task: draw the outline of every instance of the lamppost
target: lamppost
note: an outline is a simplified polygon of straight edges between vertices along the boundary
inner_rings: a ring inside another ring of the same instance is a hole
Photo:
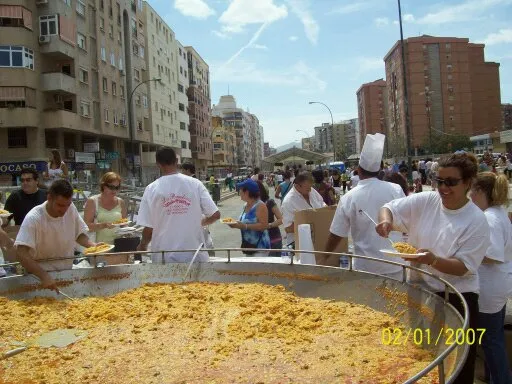
[[[316,101],[310,101],[309,104],[320,104],[326,107],[328,110],[330,114],[331,118],[331,143],[333,150],[333,156],[335,162],[336,160],[336,152],[333,139],[334,135],[334,124],[333,117],[332,113],[330,109],[325,103]]]
[[[412,181],[412,175],[411,142],[411,134],[410,121],[408,99],[407,80],[405,58],[405,48],[403,36],[402,16],[401,11],[401,4],[400,0],[397,0],[398,4],[399,21],[400,31],[401,53],[402,66],[403,82],[403,88],[405,121],[406,135],[406,151],[408,163],[408,178],[411,183]]]
[[[135,178],[135,152],[134,147],[135,125],[135,112],[132,103],[132,99],[135,92],[137,88],[143,84],[148,83],[154,81],[161,83],[161,78],[152,78],[154,79],[149,79],[141,82],[132,90],[129,96],[128,106],[129,108],[129,116],[131,124],[130,131],[130,138],[132,157],[132,177]]]

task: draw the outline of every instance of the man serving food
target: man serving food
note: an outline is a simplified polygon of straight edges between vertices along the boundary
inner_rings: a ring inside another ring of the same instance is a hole
[[[75,242],[85,247],[95,247],[99,244],[92,243],[87,235],[89,229],[72,203],[73,188],[67,180],[55,180],[50,187],[46,202],[33,208],[26,216],[22,224],[14,244],[18,260],[28,271],[39,278],[44,288],[58,291],[55,280],[49,275],[48,271],[58,271],[72,268],[72,257],[74,253]]]

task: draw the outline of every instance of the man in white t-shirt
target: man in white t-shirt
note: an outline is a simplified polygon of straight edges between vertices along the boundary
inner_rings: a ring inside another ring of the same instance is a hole
[[[358,184],[357,188],[351,190],[341,198],[330,228],[330,232],[325,251],[330,252],[334,251],[341,240],[351,235],[354,243],[354,254],[397,262],[396,258],[384,256],[380,250],[390,248],[388,240],[382,238],[374,231],[375,225],[362,211],[364,211],[376,221],[380,207],[385,204],[397,198],[406,197],[399,185],[379,180],[377,177],[379,173],[384,148],[385,136],[378,133],[374,135],[367,135],[363,147],[357,172],[361,179]],[[397,279],[401,278],[402,268],[399,266],[357,258],[354,258],[354,269],[382,275],[386,275]]]
[[[199,180],[178,173],[176,153],[170,148],[160,148],[156,154],[156,160],[162,176],[146,187],[141,203],[137,220],[137,224],[145,227],[142,233],[142,238],[138,250],[145,251],[151,241],[151,251],[177,250],[194,249],[205,242],[203,227],[213,223],[220,218],[220,214],[207,189]],[[165,252],[165,262],[190,262],[194,252]],[[200,252],[195,260],[200,261],[208,261],[208,252]],[[161,253],[154,253],[153,262],[161,262]]]
[[[88,238],[88,227],[80,216],[76,208],[72,203],[73,189],[70,183],[66,180],[58,180],[53,182],[48,191],[47,201],[33,208],[26,216],[21,226],[15,241],[15,246],[17,250],[17,258],[27,271],[37,276],[41,281],[43,287],[58,291],[55,280],[49,275],[47,271],[60,271],[72,268],[75,245],[77,243],[84,247],[91,247],[97,245]],[[53,261],[47,261],[50,259],[58,259]]]

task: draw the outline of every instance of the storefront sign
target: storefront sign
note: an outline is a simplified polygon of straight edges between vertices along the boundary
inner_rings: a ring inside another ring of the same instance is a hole
[[[99,142],[96,142],[92,143],[85,143],[83,144],[84,150],[84,152],[98,152],[100,149]]]
[[[7,174],[18,173],[24,168],[31,168],[35,169],[39,172],[45,171],[47,167],[47,163],[43,161],[29,161],[27,162],[18,162],[4,163],[0,163],[0,174]]]
[[[117,153],[116,151],[114,152],[107,152],[106,155],[106,160],[116,160],[118,159],[120,155],[118,151]]]
[[[95,153],[79,152],[75,152],[75,161],[78,162],[82,162],[88,164],[95,164],[96,162],[96,158]]]

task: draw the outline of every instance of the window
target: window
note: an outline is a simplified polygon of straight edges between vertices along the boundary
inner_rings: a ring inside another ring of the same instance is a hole
[[[186,130],[186,123],[184,122],[180,122],[180,129],[182,130]]]
[[[120,125],[122,126],[126,126],[126,116],[123,112],[121,115],[120,121]]]
[[[80,68],[79,69],[79,81],[86,84],[88,83],[88,71],[86,69]]]
[[[185,108],[183,103],[179,103],[179,110],[181,111],[185,111]]]
[[[143,125],[141,120],[137,120],[137,129],[138,131],[142,131],[143,129]]]
[[[90,115],[90,103],[87,101],[81,101],[80,106],[80,115],[84,117],[89,117]]]
[[[125,97],[125,89],[123,85],[120,85],[120,96],[123,100]]]
[[[117,111],[115,110],[114,109],[113,118],[114,125],[118,125],[119,124]]]
[[[58,33],[58,22],[57,15],[50,15],[46,16],[40,16],[39,18],[40,30],[40,36],[50,36],[57,35]]]
[[[121,31],[118,31],[118,42],[121,46],[122,42],[122,35]]]
[[[116,96],[117,94],[117,86],[115,82],[112,82],[111,86],[112,90],[112,95]]]
[[[146,95],[143,95],[143,105],[146,110],[148,107],[148,99]]]
[[[184,93],[184,89],[183,85],[179,84],[178,85],[178,91],[182,93]]]
[[[452,80],[453,79],[453,75],[452,74],[448,74],[447,76],[448,80]]]
[[[132,50],[133,54],[137,56],[138,54],[139,56],[139,47],[135,42],[132,47]]]
[[[99,22],[99,27],[101,31],[104,31],[104,21],[103,17],[100,17]]]
[[[112,40],[114,37],[114,29],[112,24],[110,24],[109,27],[109,36]]]
[[[187,76],[187,72],[185,69],[184,73],[185,79]]]
[[[103,88],[103,92],[109,93],[108,92],[108,84],[106,76],[105,78],[104,76],[102,80]]]
[[[116,66],[116,62],[115,53],[113,52],[111,52],[110,57],[110,62],[111,66],[115,67]]]
[[[141,10],[142,10],[143,3],[142,0],[138,0],[138,9]]]
[[[187,142],[185,141],[181,141],[181,148],[183,149],[187,149]]]
[[[99,0],[99,6],[100,10],[103,10],[104,8],[104,0]]]
[[[84,50],[86,50],[86,37],[82,34],[78,32],[77,35],[77,43],[78,47]]]
[[[83,16],[85,16],[85,12],[86,8],[85,3],[84,4],[83,0],[77,0],[76,5],[76,9],[77,13]]]
[[[454,106],[450,106],[449,109],[450,111],[454,111]]]
[[[119,62],[118,67],[120,71],[123,71],[124,70],[123,61],[122,57],[119,57]]]
[[[65,3],[67,6],[71,6],[71,0],[62,0],[64,4]]]
[[[139,81],[140,77],[140,71],[136,69],[134,69],[134,76],[135,80]]]
[[[27,133],[26,128],[8,128],[8,148],[27,148]]]
[[[445,45],[445,49],[448,50],[452,49],[451,48],[451,44],[450,43],[446,43]]]
[[[183,69],[181,65],[180,68],[180,73],[183,74]]]
[[[106,62],[106,48],[102,46],[100,50],[101,52],[101,60],[105,62]]]
[[[143,46],[140,46],[139,53],[140,53],[140,57],[143,58],[144,58],[145,52],[145,50]]]
[[[109,112],[108,108],[104,108],[104,121],[108,123],[109,121]]]
[[[136,96],[136,105],[139,105],[140,107],[141,103],[141,96],[142,95],[138,94]]]
[[[0,46],[0,67],[13,67],[34,69],[34,56],[32,50],[21,46]]]

